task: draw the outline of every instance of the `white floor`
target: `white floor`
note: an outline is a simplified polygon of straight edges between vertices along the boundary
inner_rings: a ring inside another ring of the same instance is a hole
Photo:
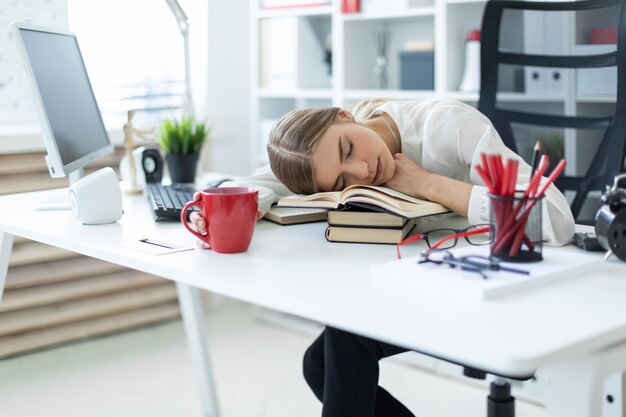
[[[200,416],[200,407],[181,322],[175,321],[166,324],[83,342],[11,359],[0,361],[0,415],[4,417],[159,417]],[[228,302],[210,312],[207,318],[212,361],[218,386],[219,405],[222,417],[311,417],[320,415],[321,406],[307,387],[301,375],[301,356],[315,336],[309,332],[298,331],[259,320],[253,308],[245,304]],[[386,360],[381,363],[381,384],[400,399],[418,416],[485,416],[486,391],[481,387],[394,361]],[[517,417],[544,417],[544,408],[518,400],[516,411]]]

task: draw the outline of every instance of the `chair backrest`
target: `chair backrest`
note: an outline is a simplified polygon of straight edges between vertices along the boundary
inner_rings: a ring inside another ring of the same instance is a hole
[[[551,158],[551,162],[557,163],[561,155],[567,159],[568,167],[556,184],[570,200],[572,211],[579,222],[590,222],[596,212],[598,196],[607,184],[612,184],[614,176],[623,170],[626,139],[626,8],[623,0],[589,0],[562,2],[491,0],[486,3],[481,32],[481,85],[478,109],[490,118],[506,145],[528,160],[537,140]]]

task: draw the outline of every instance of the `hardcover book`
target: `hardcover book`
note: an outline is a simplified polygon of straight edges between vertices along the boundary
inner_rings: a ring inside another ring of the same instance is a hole
[[[405,223],[401,227],[395,228],[368,227],[328,226],[326,230],[326,239],[330,242],[365,243],[396,244],[407,236],[415,226],[415,219],[405,219]]]
[[[327,219],[327,209],[303,208],[295,208],[279,207],[273,206],[264,216],[263,218],[281,225],[288,225],[324,221]]]
[[[328,224],[331,226],[350,226],[373,227],[396,228],[400,228],[405,225],[407,218],[392,213],[377,211],[352,205],[343,210],[332,210],[328,212]]]
[[[335,209],[341,209],[351,205],[365,206],[373,210],[392,213],[408,218],[414,218],[449,212],[447,208],[439,204],[425,200],[417,199],[388,188],[365,185],[352,185],[342,191],[330,192],[322,192],[310,195],[287,196],[281,199],[277,205],[281,207],[301,207]]]

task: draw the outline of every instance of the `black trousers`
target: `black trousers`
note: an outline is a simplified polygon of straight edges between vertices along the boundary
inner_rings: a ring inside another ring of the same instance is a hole
[[[407,408],[384,389],[378,385],[379,371],[378,361],[383,358],[404,352],[405,349],[329,327],[328,326],[307,350],[304,356],[303,365],[304,377],[316,396],[323,404],[322,417],[415,417]]]

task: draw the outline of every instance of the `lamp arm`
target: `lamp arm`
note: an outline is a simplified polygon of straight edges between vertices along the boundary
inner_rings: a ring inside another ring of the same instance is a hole
[[[185,100],[183,108],[183,111],[186,116],[191,116],[195,114],[191,91],[190,57],[189,42],[189,25],[187,17],[177,0],[166,0],[167,3],[176,19],[183,37],[184,45],[185,75]]]
[[[185,37],[188,33],[189,27],[188,20],[186,15],[179,4],[177,0],[166,0],[167,3],[175,17],[179,26],[181,33]]]

